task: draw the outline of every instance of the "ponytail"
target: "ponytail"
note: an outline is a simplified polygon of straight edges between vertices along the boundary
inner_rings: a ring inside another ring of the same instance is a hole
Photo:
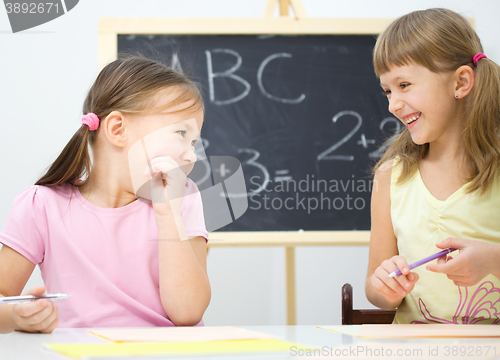
[[[45,174],[34,185],[55,186],[65,183],[74,183],[83,176],[89,174],[91,161],[90,162],[89,147],[89,127],[83,124],[73,136],[57,158],[52,164]]]
[[[500,167],[500,67],[495,63],[487,58],[483,58],[477,62],[477,67],[475,67],[475,81],[474,86],[469,95],[465,117],[464,144],[466,153],[470,154],[469,171],[471,183],[469,185],[468,191],[473,191],[481,188],[483,192],[491,185],[495,174]]]

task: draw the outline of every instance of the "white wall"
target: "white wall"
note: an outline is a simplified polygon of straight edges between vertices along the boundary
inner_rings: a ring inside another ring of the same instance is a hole
[[[6,12],[0,9],[0,107],[1,111],[0,150],[0,226],[4,224],[11,203],[20,190],[32,184],[56,156],[79,126],[82,104],[87,91],[98,72],[98,17],[262,17],[267,0],[145,0],[141,1],[121,0],[82,0],[72,11],[60,18],[22,33],[12,34]],[[272,325],[285,323],[284,250],[280,248],[226,248],[211,250],[208,258],[213,297],[205,318],[206,325]],[[340,287],[345,282],[350,282],[355,290],[354,307],[369,307],[363,290],[368,254],[368,248],[297,248],[297,300],[299,324],[340,323]],[[500,0],[417,0],[413,1],[389,0],[336,0],[302,0],[309,17],[397,17],[410,11],[432,7],[446,7],[476,19],[476,28],[488,56],[500,64]],[[41,280],[37,269],[28,285],[39,284]]]

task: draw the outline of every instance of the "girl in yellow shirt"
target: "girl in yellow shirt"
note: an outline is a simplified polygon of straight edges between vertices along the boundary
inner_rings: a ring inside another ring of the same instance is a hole
[[[408,14],[393,22],[378,38],[374,51],[374,68],[389,102],[389,111],[405,125],[404,131],[389,140],[391,144],[375,169],[375,184],[372,199],[372,223],[366,291],[367,298],[376,306],[387,309],[398,308],[394,323],[417,323],[500,324],[500,98],[500,67],[484,55],[480,40],[465,18],[448,9],[429,9]],[[449,247],[455,248],[459,251],[410,271],[407,265]],[[399,268],[403,275],[392,277],[386,276]]]

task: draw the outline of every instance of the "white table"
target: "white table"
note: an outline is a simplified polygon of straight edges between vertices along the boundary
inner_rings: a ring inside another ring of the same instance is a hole
[[[46,343],[105,343],[105,340],[88,333],[86,329],[57,329],[51,334],[32,334],[17,332],[6,335],[0,335],[0,360],[67,360],[71,358],[46,350],[42,345]],[[375,349],[380,347],[381,341],[354,338],[351,336],[316,328],[315,326],[253,326],[243,327],[249,330],[259,331],[278,336],[283,340],[311,346],[334,348],[342,346],[349,346],[353,349]],[[440,355],[444,355],[445,346],[456,346],[479,347],[496,340],[453,338],[442,338],[440,339],[407,339],[397,341],[397,345],[401,344],[401,350],[416,347],[423,348],[426,352],[429,347],[440,350]],[[302,358],[291,351],[290,353],[270,354],[250,354],[242,355],[234,354],[188,357],[175,356],[171,358],[204,360],[213,359],[238,360],[251,359],[266,360],[295,359]],[[142,357],[108,357],[104,359],[166,359],[166,356]],[[396,359],[402,358],[397,356],[387,357],[380,356],[366,357],[358,353],[353,359],[364,359],[368,358],[381,359],[391,358]],[[429,357],[423,356],[421,357],[407,357],[411,359],[454,359],[455,357],[449,356]],[[496,339],[497,346],[496,348],[497,356],[500,360],[500,340]],[[334,357],[330,359],[345,359],[350,357]],[[473,355],[463,359],[477,359]],[[303,358],[319,359],[309,356],[304,356]],[[320,359],[328,359],[321,355]],[[386,340],[383,344],[388,344]]]

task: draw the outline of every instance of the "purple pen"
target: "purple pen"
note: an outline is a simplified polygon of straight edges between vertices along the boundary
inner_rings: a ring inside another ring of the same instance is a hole
[[[457,250],[458,249],[452,248],[448,248],[444,250],[425,258],[415,262],[409,265],[410,270],[440,257]],[[402,274],[402,272],[398,269],[390,274],[386,277],[394,277]]]

